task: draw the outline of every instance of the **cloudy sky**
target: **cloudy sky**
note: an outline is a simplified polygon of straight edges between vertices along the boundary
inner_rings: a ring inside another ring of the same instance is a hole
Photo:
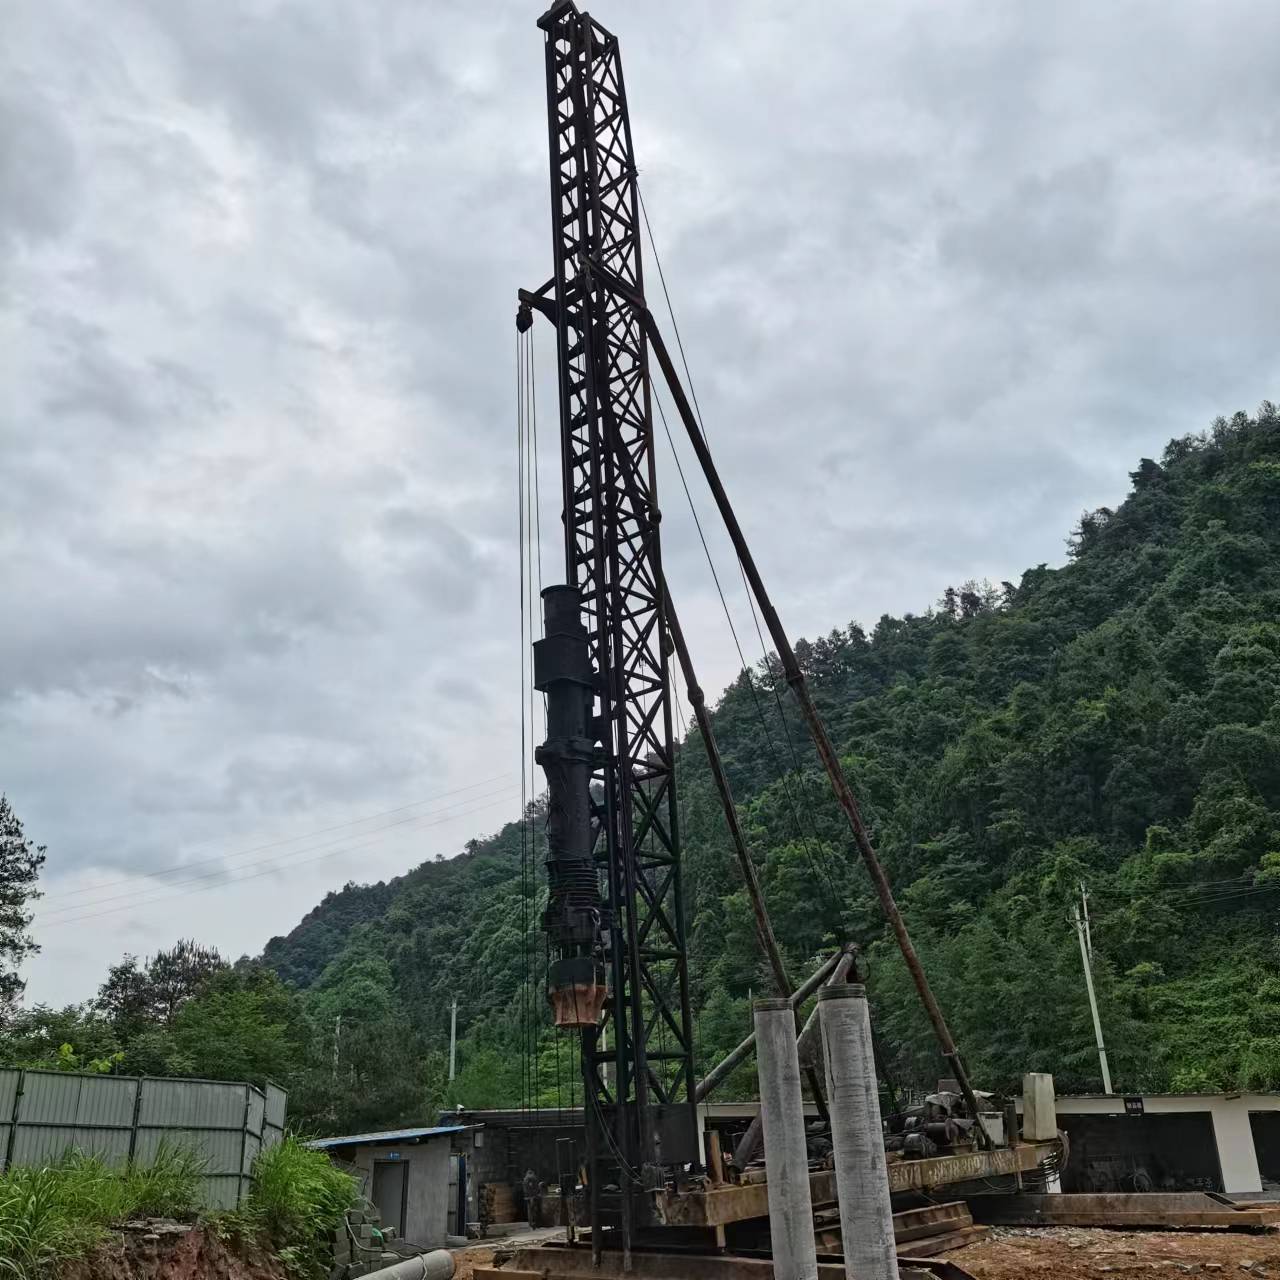
[[[541,41],[531,3],[421,0],[4,0],[0,61],[0,539],[0,785],[49,856],[27,999],[60,1002],[89,997],[112,959],[194,935],[235,956],[290,928],[331,887],[393,875],[517,814],[520,772],[513,320],[515,288],[541,284],[551,269]],[[879,3],[601,0],[594,14],[621,33],[642,181],[714,451],[792,634],[929,606],[948,583],[1062,561],[1065,533],[1081,509],[1119,500],[1136,459],[1215,416],[1279,395],[1280,8],[1270,0]],[[732,676],[734,655],[666,458],[666,562],[709,685]],[[542,378],[543,441],[552,440],[553,387]],[[543,494],[555,495],[558,460],[545,452]],[[550,334],[538,328],[540,371],[550,372]]]

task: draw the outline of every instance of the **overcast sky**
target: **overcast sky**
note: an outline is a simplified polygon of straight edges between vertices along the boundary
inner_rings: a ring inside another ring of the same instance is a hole
[[[536,4],[423,0],[4,0],[0,49],[0,586],[0,785],[48,856],[27,1000],[62,1002],[90,997],[111,960],[193,935],[234,957],[288,929],[332,887],[395,875],[517,815],[520,765],[513,363],[514,292],[551,272],[543,72]],[[1280,9],[1272,0],[858,3],[601,0],[594,14],[621,34],[641,177],[714,451],[792,635],[929,606],[948,584],[1063,560],[1065,533],[1083,508],[1119,501],[1137,458],[1223,414],[1279,395]],[[709,686],[731,678],[736,659],[665,456],[666,563]],[[553,384],[542,379],[543,443],[553,441]],[[556,495],[558,459],[544,450],[544,495]],[[551,372],[550,332],[538,323],[538,359]]]

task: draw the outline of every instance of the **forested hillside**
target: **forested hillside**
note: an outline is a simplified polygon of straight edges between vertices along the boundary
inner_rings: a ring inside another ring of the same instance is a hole
[[[1280,886],[1280,420],[1267,405],[1254,420],[1241,413],[1138,464],[1124,505],[1087,514],[1072,535],[1065,568],[1032,567],[1016,584],[951,591],[924,614],[847,627],[797,648],[850,771],[930,972],[978,1077],[993,1086],[1032,1068],[1053,1070],[1064,1089],[1096,1087],[1096,1062],[1069,904],[1082,881],[1088,883],[1103,1015],[1116,1078],[1125,1089],[1280,1086],[1280,946],[1275,925]],[[505,1085],[492,1051],[510,1041],[522,971],[519,827],[513,825],[450,864],[426,866],[390,887],[344,889],[266,949],[265,960],[287,978],[323,993],[363,975],[438,1043],[453,993],[463,1001],[464,1059],[485,1064],[471,1082],[491,1102]],[[895,1072],[924,1081],[936,1074],[936,1054],[801,728],[779,725],[774,671],[743,672],[717,708],[715,722],[780,935],[797,971],[821,948],[848,936],[865,946],[871,994]],[[695,1003],[704,1058],[736,1041],[748,1023],[747,992],[767,987],[699,743],[682,750]]]
[[[851,626],[797,645],[943,1006],[981,1084],[1003,1086],[1028,1069],[1052,1070],[1064,1091],[1098,1088],[1097,1065],[1070,903],[1087,883],[1101,1008],[1118,1089],[1280,1088],[1280,469],[1280,415],[1266,404],[1253,419],[1241,413],[1138,463],[1124,504],[1085,515],[1072,535],[1064,568],[1032,567],[1014,584],[962,586],[919,615]],[[270,940],[262,960],[292,986],[307,1030],[292,1067],[295,1108],[322,1128],[423,1118],[446,1094],[442,1073],[451,998],[459,998],[460,1074],[447,1098],[477,1105],[570,1099],[574,1046],[544,1029],[535,1072],[522,1051],[523,978],[544,956],[537,926],[542,901],[522,889],[522,859],[542,870],[537,811],[524,832],[516,822],[449,862],[425,864],[389,885],[350,886],[328,897],[288,935]],[[741,674],[716,707],[715,723],[780,938],[797,973],[837,940],[858,941],[889,1068],[900,1082],[936,1079],[938,1057],[843,824],[774,670],[764,665]],[[700,744],[691,738],[680,752],[693,982],[700,1054],[707,1064],[748,1029],[748,993],[769,988]],[[538,993],[527,1002],[546,1021]]]

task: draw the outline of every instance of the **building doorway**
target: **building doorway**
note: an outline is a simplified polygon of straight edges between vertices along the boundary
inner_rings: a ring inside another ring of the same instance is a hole
[[[1273,1195],[1280,1192],[1280,1111],[1250,1112],[1250,1124],[1263,1191]]]
[[[1106,1115],[1059,1113],[1059,1123],[1069,1138],[1069,1159],[1062,1176],[1062,1190],[1068,1192],[1224,1191],[1215,1133],[1210,1112],[1189,1112]]]
[[[393,1228],[401,1239],[405,1237],[405,1216],[409,1162],[402,1160],[380,1160],[373,1163],[372,1199],[378,1211],[383,1225]]]

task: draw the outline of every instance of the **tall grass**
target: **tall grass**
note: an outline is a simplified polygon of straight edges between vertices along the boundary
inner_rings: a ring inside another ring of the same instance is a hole
[[[162,1144],[151,1162],[123,1169],[110,1167],[97,1158],[73,1153],[55,1164],[33,1168],[17,1167],[0,1176],[0,1280],[48,1280],[59,1264],[85,1256],[105,1235],[109,1225],[137,1216],[187,1216],[194,1213],[204,1163],[187,1150]]]
[[[335,1167],[324,1152],[311,1150],[291,1136],[262,1154],[255,1163],[253,1188],[236,1217],[238,1227],[269,1242],[295,1277],[325,1276],[332,1264],[327,1235],[342,1228],[345,1212],[359,1200],[357,1180]]]
[[[128,1169],[123,1180],[129,1217],[185,1217],[193,1213],[197,1206],[202,1182],[209,1163],[188,1148],[161,1140],[152,1161],[146,1165],[134,1164]]]

